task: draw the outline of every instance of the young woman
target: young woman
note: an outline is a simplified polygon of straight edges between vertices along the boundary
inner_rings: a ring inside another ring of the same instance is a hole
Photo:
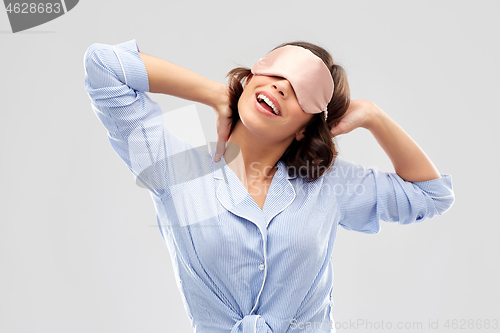
[[[280,45],[254,64],[252,69],[236,68],[229,73],[229,86],[205,78],[159,58],[140,52],[135,39],[115,45],[93,43],[84,55],[85,86],[96,114],[106,129],[112,147],[151,195],[154,202],[161,234],[169,249],[179,290],[192,325],[196,332],[335,332],[331,316],[333,283],[332,251],[338,225],[350,230],[368,233],[379,233],[381,220],[403,224],[418,222],[446,212],[454,202],[451,176],[439,172],[418,145],[390,118],[372,102],[351,99],[345,71],[334,62],[328,52],[313,44],[302,42]],[[162,110],[145,92],[166,94],[208,105],[216,111],[218,140],[216,154],[190,145],[177,137],[163,123]],[[372,133],[391,160],[396,172],[390,173],[338,159],[332,137],[363,126]]]

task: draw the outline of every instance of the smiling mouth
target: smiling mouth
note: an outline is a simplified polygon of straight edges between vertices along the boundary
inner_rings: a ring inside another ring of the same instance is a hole
[[[264,108],[270,112],[278,116],[281,116],[281,114],[279,110],[274,104],[268,97],[261,93],[256,96],[258,103]]]

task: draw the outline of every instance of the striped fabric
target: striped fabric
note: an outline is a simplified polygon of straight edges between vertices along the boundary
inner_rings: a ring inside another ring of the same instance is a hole
[[[421,182],[406,182],[396,174],[368,168],[337,158],[333,167],[314,182],[306,183],[300,175],[290,176],[283,161],[279,161],[262,210],[256,203],[223,158],[218,162],[213,161],[213,152],[195,148],[177,137],[164,125],[160,106],[149,97],[149,82],[145,67],[138,53],[138,47],[135,39],[116,45],[93,43],[84,55],[85,85],[93,110],[107,131],[110,145],[150,194],[155,206],[159,229],[170,253],[177,283],[185,308],[195,332],[208,333],[335,332],[334,322],[331,316],[333,283],[332,252],[338,226],[351,230],[367,233],[379,233],[381,220],[403,224],[415,223],[444,213],[452,206],[454,199],[451,176],[443,173],[439,179]]]

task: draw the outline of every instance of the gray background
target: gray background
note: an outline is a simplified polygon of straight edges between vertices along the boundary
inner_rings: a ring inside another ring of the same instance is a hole
[[[441,173],[452,174],[456,201],[450,212],[419,224],[404,226],[383,222],[380,234],[368,235],[339,229],[333,256],[335,273],[333,317],[339,324],[367,320],[373,323],[422,322],[424,329],[403,331],[425,332],[429,322],[438,320],[440,331],[456,331],[444,328],[445,320],[500,319],[500,282],[498,145],[499,35],[500,1],[318,1],[246,2],[224,1],[108,1],[86,0],[60,18],[21,33],[11,34],[6,12],[0,9],[1,164],[0,231],[0,332],[192,332],[173,275],[170,257],[156,224],[154,206],[147,191],[135,185],[134,177],[110,147],[105,130],[92,111],[83,83],[83,54],[93,42],[116,44],[135,38],[141,51],[168,60],[217,81],[225,82],[225,74],[236,65],[249,66],[281,42],[300,39],[323,44],[347,71],[353,99],[372,100],[404,128],[426,152]],[[367,130],[359,129],[338,139],[342,158],[393,172],[391,162]],[[206,140],[216,141],[214,112],[205,106],[196,105]],[[194,103],[158,94],[150,94],[168,112]],[[177,124],[186,133],[194,120],[180,117]],[[382,329],[350,328],[339,332],[378,332]]]

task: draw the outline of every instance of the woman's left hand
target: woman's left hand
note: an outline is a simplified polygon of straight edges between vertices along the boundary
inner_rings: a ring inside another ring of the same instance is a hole
[[[337,125],[331,129],[331,133],[335,136],[348,133],[355,129],[359,127],[363,127],[369,129],[369,126],[374,117],[376,113],[377,107],[373,102],[365,100],[351,100],[349,107],[345,114]]]

